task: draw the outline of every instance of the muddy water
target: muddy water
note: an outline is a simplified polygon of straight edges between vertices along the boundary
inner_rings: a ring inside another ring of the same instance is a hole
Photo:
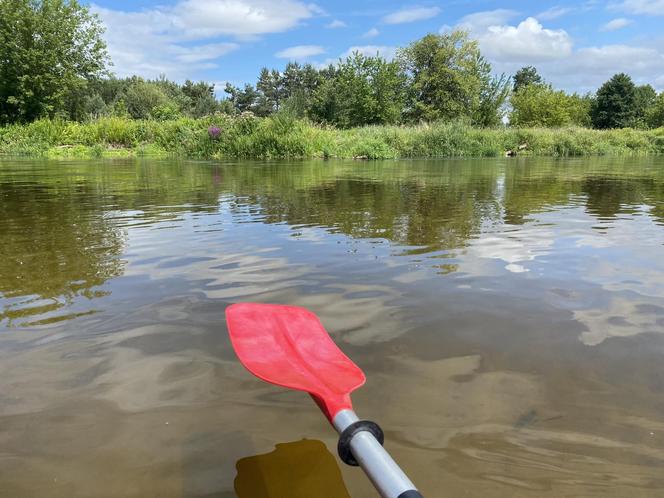
[[[664,158],[630,159],[252,163],[225,164],[165,161],[63,162],[1,160],[0,175],[0,497],[295,497],[356,498],[376,496],[360,471],[340,465],[335,455],[336,437],[307,396],[265,385],[244,372],[231,351],[222,314],[227,304],[247,300],[305,305],[318,313],[340,347],[366,371],[369,382],[353,396],[359,415],[379,421],[386,431],[387,446],[427,497],[664,497]]]

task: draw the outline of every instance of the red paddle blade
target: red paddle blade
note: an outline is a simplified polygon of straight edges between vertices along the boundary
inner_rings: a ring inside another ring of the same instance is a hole
[[[277,385],[310,393],[330,422],[340,410],[352,408],[349,394],[365,382],[365,375],[334,343],[314,313],[300,307],[264,304],[243,303],[230,306],[225,310],[230,338],[239,360],[252,373],[263,380]]]

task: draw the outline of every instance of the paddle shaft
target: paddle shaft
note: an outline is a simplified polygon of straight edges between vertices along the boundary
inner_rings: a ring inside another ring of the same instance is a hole
[[[316,315],[302,307],[251,303],[236,303],[226,309],[227,324],[231,341],[239,359],[247,369],[262,380],[288,388],[308,392],[340,435],[338,446],[339,456],[347,464],[361,466],[383,498],[423,498],[416,488],[383,447],[384,434],[378,425],[370,421],[360,421],[352,409],[350,393],[362,385],[366,380],[363,372],[337,347]]]
[[[370,432],[363,431],[354,435],[350,442],[350,447],[353,455],[361,467],[375,486],[382,498],[422,498],[421,494],[417,491],[414,485],[382,446]],[[347,409],[337,413],[333,420],[333,425],[340,435],[348,427],[359,419],[353,410]]]

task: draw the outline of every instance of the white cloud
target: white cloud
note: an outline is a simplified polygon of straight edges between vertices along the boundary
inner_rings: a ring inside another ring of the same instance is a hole
[[[297,46],[294,46],[280,51],[275,54],[276,57],[293,60],[302,59],[308,58],[313,56],[318,55],[325,53],[325,49],[323,47],[316,45],[301,45]]]
[[[567,57],[571,54],[573,43],[571,38],[566,31],[546,29],[534,18],[530,17],[523,21],[517,26],[502,25],[490,26],[482,33],[477,36],[484,54],[493,60],[526,63],[534,63]]]
[[[183,0],[171,6],[160,6],[139,11],[127,11],[115,10],[93,5],[92,10],[100,16],[107,29],[104,36],[118,77],[136,74],[146,77],[155,77],[162,73],[173,79],[194,78],[201,71],[217,67],[216,59],[237,48],[238,44],[218,41],[219,36],[229,36],[244,39],[266,34],[286,31],[319,13],[315,6],[296,0]]]
[[[498,9],[490,11],[483,11],[467,15],[460,19],[456,27],[470,31],[474,33],[483,31],[492,26],[496,26],[503,25],[518,15],[518,12],[506,9]]]
[[[363,38],[372,38],[377,36],[381,33],[380,32],[377,28],[374,27],[369,30],[362,35]]]
[[[621,72],[631,75],[637,84],[651,83],[659,90],[664,90],[664,51],[658,48],[623,45],[607,45],[581,48],[572,52],[569,56],[562,59],[539,63],[535,66],[543,77],[557,88],[584,93],[588,91],[594,92],[602,84],[615,74]],[[504,61],[494,63],[494,71],[512,74],[524,64],[516,62]]]
[[[626,11],[634,14],[657,15],[664,15],[664,0],[625,0],[612,6],[612,8]]]
[[[295,0],[183,0],[170,9],[163,10],[171,16],[169,20],[173,29],[191,39],[197,39],[225,35],[239,36],[248,35],[260,35],[270,33],[282,32],[294,27],[302,21],[315,15],[317,11],[311,6]]]
[[[234,83],[226,80],[218,80],[211,83],[214,85],[214,93],[217,98],[220,99],[226,98],[227,96],[224,91],[225,88],[227,83],[229,83],[233,84]],[[239,85],[239,82],[235,82],[235,86]]]
[[[336,29],[343,28],[347,27],[346,23],[340,20],[336,19],[331,22],[325,26],[326,28],[331,29]]]
[[[340,59],[344,60],[356,52],[368,57],[374,57],[378,56],[388,61],[393,60],[396,56],[398,48],[394,46],[374,45],[363,45],[359,46],[352,46],[335,58],[328,58],[321,62],[314,64],[320,68],[325,68],[331,65],[336,65]]]
[[[395,58],[397,50],[397,47],[390,46],[368,45],[362,46],[352,46],[339,57],[344,58],[349,56],[356,52],[368,57],[372,57],[379,56],[389,61]]]
[[[384,17],[382,21],[386,24],[400,24],[429,19],[437,16],[441,11],[441,9],[437,7],[415,7],[411,8],[406,8],[392,13]]]
[[[633,21],[629,19],[623,18],[616,18],[603,25],[601,29],[603,31],[615,31],[623,28],[633,23]]]
[[[551,68],[551,72],[567,78],[574,75],[576,84],[585,84],[596,87],[616,73],[625,72],[633,76],[638,82],[653,81],[664,74],[664,52],[653,48],[624,45],[608,45],[599,47],[589,47],[580,49],[568,60],[563,64],[558,64]]]
[[[217,59],[230,52],[239,48],[239,45],[235,43],[219,43],[215,44],[199,45],[194,48],[186,48],[178,46],[172,47],[174,52],[179,52],[175,57],[179,62],[188,63],[196,63],[213,60]]]
[[[557,19],[564,16],[568,14],[574,10],[573,8],[557,6],[548,9],[535,16],[539,20],[543,21],[544,20],[552,20]]]
[[[479,40],[482,51],[492,64],[495,72],[513,74],[524,65],[533,64],[544,77],[556,87],[571,91],[594,91],[614,74],[624,72],[630,74],[638,84],[651,83],[661,90],[664,86],[664,46],[657,46],[655,39],[652,46],[634,46],[621,44],[586,47],[575,49],[572,38],[566,31],[546,29],[537,19],[529,18],[515,26],[506,23],[516,14],[512,11],[499,10],[472,14],[461,19],[457,26],[471,31],[471,36]]]

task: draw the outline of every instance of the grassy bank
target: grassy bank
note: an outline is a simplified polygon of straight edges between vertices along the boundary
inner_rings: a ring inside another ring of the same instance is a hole
[[[478,129],[458,123],[440,123],[407,127],[397,126],[377,126],[342,130],[315,125],[306,121],[277,116],[262,119],[251,116],[230,117],[223,115],[199,119],[179,119],[170,121],[136,120],[105,118],[86,123],[44,120],[25,125],[16,125],[0,128],[0,154],[57,157],[145,156],[174,155],[195,158],[301,158],[325,157],[377,159],[387,158],[473,156],[478,157],[501,156],[527,143],[520,155],[553,156],[610,155],[639,155],[664,153],[664,128],[646,131],[628,129],[603,131],[578,128],[552,129],[524,129],[510,128]],[[211,137],[209,127],[219,127],[218,138]]]

